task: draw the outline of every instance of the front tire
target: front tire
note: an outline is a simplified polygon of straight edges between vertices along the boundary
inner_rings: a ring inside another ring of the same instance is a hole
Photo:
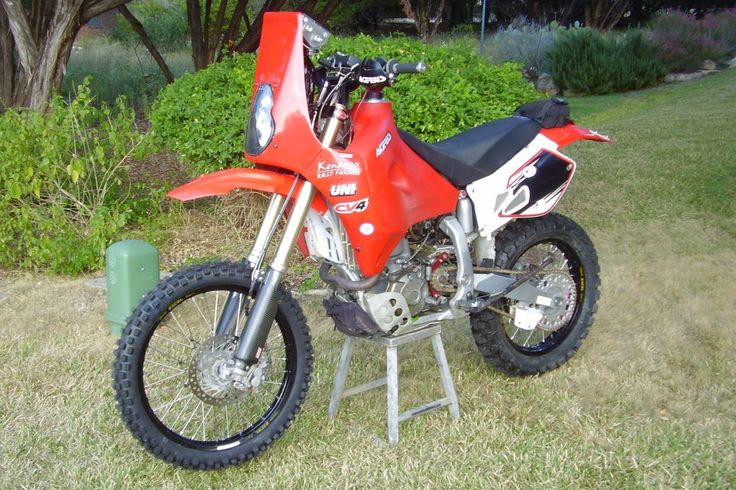
[[[223,467],[252,459],[278,439],[292,422],[306,395],[312,366],[312,347],[304,315],[295,300],[283,289],[278,289],[275,299],[278,305],[275,321],[252,379],[256,380],[245,390],[236,389],[223,374],[222,368],[232,356],[239,332],[245,322],[245,314],[238,315],[236,331],[229,335],[213,335],[225,298],[232,292],[248,294],[252,271],[242,264],[225,262],[192,266],[173,275],[145,296],[130,318],[119,341],[113,371],[114,387],[121,414],[129,429],[145,448],[160,458],[186,468],[206,469]]]
[[[488,309],[470,316],[471,329],[478,349],[489,364],[509,375],[526,375],[542,373],[559,367],[574,355],[590,328],[596,311],[599,294],[599,269],[596,252],[588,236],[581,227],[568,218],[557,214],[550,214],[540,218],[525,219],[509,223],[496,237],[496,256],[494,266],[501,269],[524,270],[541,262],[545,257],[552,255],[556,261],[531,280],[536,282],[538,287],[546,287],[556,292],[561,304],[553,309],[533,306],[547,313],[533,329],[517,327],[513,320],[517,308],[530,308],[513,300],[503,299],[495,306],[503,315]]]

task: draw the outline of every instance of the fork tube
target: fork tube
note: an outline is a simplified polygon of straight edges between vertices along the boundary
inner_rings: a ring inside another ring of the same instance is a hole
[[[270,233],[278,219],[282,207],[285,200],[285,196],[274,193],[271,198],[263,220],[249,254],[247,260],[251,267],[255,266],[265,251],[269,238]],[[242,307],[245,296],[243,293],[235,292],[230,292],[223,306],[222,313],[216,327],[215,335],[227,335],[235,332],[238,309]]]
[[[285,200],[285,196],[274,193],[271,198],[268,207],[264,216],[264,220],[259,230],[247,259],[251,266],[254,267],[264,252],[266,248],[270,233],[279,216],[282,207]]]
[[[276,291],[281,281],[290,255],[302,229],[306,217],[316,192],[314,186],[306,180],[303,184],[296,198],[286,225],[283,237],[278,247],[274,258],[260,286],[251,311],[247,318],[243,333],[240,338],[234,356],[236,363],[243,363],[247,365],[257,362],[261,350],[268,336],[272,324],[275,318],[277,306],[276,297]]]

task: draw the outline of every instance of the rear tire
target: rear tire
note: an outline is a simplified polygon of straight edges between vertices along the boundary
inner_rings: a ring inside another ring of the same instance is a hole
[[[113,373],[116,396],[123,419],[131,432],[143,446],[159,458],[186,468],[207,469],[223,467],[250,460],[271,445],[292,422],[306,395],[312,366],[312,347],[304,315],[295,300],[282,288],[276,292],[277,314],[258,366],[258,383],[242,391],[232,387],[219,369],[232,355],[239,331],[230,336],[213,336],[222,303],[230,292],[248,293],[252,271],[243,264],[223,262],[192,266],[173,275],[145,296],[130,318],[118,343]],[[246,322],[244,313],[238,320],[238,330]]]
[[[581,227],[568,218],[557,214],[550,214],[543,217],[511,222],[496,238],[495,268],[522,270],[541,261],[542,257],[551,254],[556,258],[562,257],[534,278],[540,284],[550,284],[559,291],[563,291],[561,305],[554,314],[541,320],[533,330],[516,327],[511,319],[488,309],[470,316],[472,332],[478,349],[487,362],[504,373],[517,376],[542,373],[559,367],[574,355],[590,328],[596,311],[599,294],[599,269],[596,252],[588,236]],[[516,301],[505,299],[493,305],[511,315],[519,305]]]

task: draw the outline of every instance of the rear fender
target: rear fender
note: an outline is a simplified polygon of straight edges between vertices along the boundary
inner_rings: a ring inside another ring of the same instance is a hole
[[[561,127],[549,128],[541,129],[540,133],[544,136],[555,142],[560,149],[576,141],[583,140],[588,140],[602,142],[612,143],[611,139],[592,130],[580,127],[571,123]]]
[[[294,179],[294,175],[254,168],[232,168],[204,175],[169,192],[168,197],[182,201],[188,201],[204,197],[225,195],[236,189],[247,189],[287,196],[292,186]],[[321,196],[316,195],[311,206],[320,213],[327,211],[327,206]],[[297,186],[292,195],[296,197],[302,185],[301,181]]]

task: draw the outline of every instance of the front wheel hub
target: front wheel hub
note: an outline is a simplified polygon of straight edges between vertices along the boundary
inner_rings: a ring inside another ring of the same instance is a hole
[[[235,402],[243,393],[234,387],[227,368],[235,350],[235,343],[233,338],[225,335],[219,335],[207,339],[194,350],[188,371],[188,383],[190,388],[195,396],[206,403],[213,405],[223,405]]]

